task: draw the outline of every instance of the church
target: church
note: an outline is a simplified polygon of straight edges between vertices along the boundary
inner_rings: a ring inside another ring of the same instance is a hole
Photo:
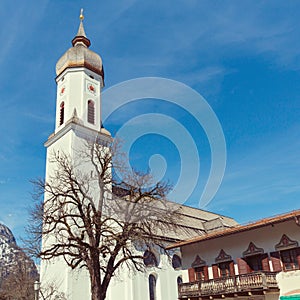
[[[160,232],[160,239],[167,245],[168,255],[159,249],[139,246],[135,248],[137,255],[143,258],[144,272],[135,272],[124,265],[112,279],[107,290],[106,299],[111,300],[119,299],[130,300],[164,300],[191,299],[195,300],[228,299],[256,300],[299,299],[300,257],[300,237],[299,232],[300,210],[250,223],[246,225],[239,225],[231,218],[206,211],[174,203],[180,210],[180,217],[177,222],[177,230]],[[80,149],[88,142],[92,141],[98,145],[104,154],[108,153],[105,145],[113,140],[109,131],[102,126],[101,107],[110,103],[101,103],[101,94],[104,87],[104,71],[101,57],[90,49],[91,42],[86,36],[83,24],[84,16],[81,12],[78,32],[72,40],[72,46],[59,59],[56,65],[56,82],[57,86],[56,103],[55,129],[46,142],[47,153],[46,164],[46,183],[58,172],[53,164],[53,152],[62,164],[65,157],[70,157],[75,161],[80,160]],[[50,291],[56,299],[67,299],[74,300],[91,299],[91,283],[89,272],[81,265],[74,265],[72,269],[65,258],[59,255],[48,259],[42,259],[40,271],[41,291],[44,297]],[[42,238],[42,249],[52,248],[60,238],[54,234]],[[82,174],[91,168],[88,162],[79,167]],[[125,199],[127,192],[120,190],[120,198]],[[45,201],[51,202],[51,198],[46,190]],[[92,196],[98,197],[92,187]],[[52,218],[60,214],[59,209]],[[106,176],[112,177],[110,170]],[[48,203],[43,208],[47,210]],[[72,212],[72,207],[67,208]]]
[[[112,279],[107,290],[106,299],[111,300],[121,299],[132,300],[165,300],[188,299],[193,300],[232,299],[254,300],[299,299],[300,265],[300,237],[299,233],[300,210],[264,219],[244,225],[239,225],[231,218],[206,211],[174,203],[180,210],[180,217],[177,222],[177,230],[161,231],[159,238],[167,245],[168,255],[157,248],[135,247],[135,251],[142,260],[144,267],[143,272],[135,272],[124,265]],[[90,49],[91,42],[86,36],[83,24],[84,16],[81,12],[78,32],[72,41],[72,46],[59,59],[56,65],[56,82],[57,86],[55,128],[45,144],[47,149],[46,170],[46,183],[58,174],[53,163],[53,152],[63,165],[64,157],[70,157],[75,161],[80,160],[80,149],[88,142],[92,141],[98,145],[103,153],[107,154],[106,145],[114,139],[102,125],[101,110],[101,95],[104,84],[104,71],[101,57]],[[91,282],[89,272],[80,264],[71,268],[64,256],[56,256],[49,259],[42,259],[40,271],[41,291],[44,297],[50,291],[56,299],[67,299],[74,300],[91,299]],[[42,238],[42,249],[46,249],[56,244],[60,237],[53,234]],[[90,169],[90,161],[78,166],[81,174]],[[45,202],[51,203],[51,194],[49,190],[45,194]],[[127,193],[121,190],[119,194],[123,202]],[[91,185],[92,196],[98,197]],[[59,208],[52,217],[60,214]],[[111,171],[106,176],[111,177]],[[48,203],[43,208],[47,210]],[[67,207],[71,212],[73,207]],[[72,221],[76,223],[77,217]]]
[[[72,41],[72,47],[65,52],[59,59],[56,65],[56,81],[57,87],[56,104],[55,129],[44,145],[47,149],[46,170],[46,183],[56,171],[53,165],[51,155],[63,153],[76,160],[80,148],[88,141],[96,141],[100,145],[104,145],[112,140],[111,134],[102,126],[101,111],[101,93],[104,86],[104,76],[103,65],[101,57],[90,49],[91,42],[86,36],[83,23],[84,16],[81,12],[78,32]],[[170,256],[158,250],[147,254],[148,249],[139,249],[141,255],[145,257],[153,257],[150,263],[144,258],[145,272],[134,272],[123,267],[113,279],[109,286],[106,299],[111,300],[119,299],[136,300],[146,299],[153,300],[178,300],[178,287],[182,282],[186,282],[188,278],[188,271],[181,268],[181,255],[179,248],[170,250]],[[41,289],[45,294],[50,285],[62,299],[79,300],[91,298],[90,277],[85,268],[70,268],[62,257],[58,256],[48,260],[42,259],[40,273]],[[183,240],[212,232],[217,229],[225,229],[237,225],[234,219],[198,209],[176,204],[180,209],[181,218],[178,225],[180,234],[172,232],[163,232],[160,237],[169,243]],[[56,243],[58,236],[53,235],[49,237],[43,237],[42,244],[43,250]],[[88,168],[89,164],[84,164],[81,168]],[[45,192],[45,199],[50,196]],[[107,151],[104,146],[102,151]],[[103,103],[104,106],[110,103]]]

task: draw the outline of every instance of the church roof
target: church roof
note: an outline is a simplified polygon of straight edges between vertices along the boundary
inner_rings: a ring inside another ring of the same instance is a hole
[[[210,233],[217,231],[221,229],[223,230],[239,225],[234,219],[214,213],[200,209],[187,206],[179,204],[173,203],[173,205],[179,207],[179,216],[177,223],[177,229],[172,232],[168,232],[167,234],[170,239],[184,241],[182,240],[197,238],[195,237],[205,236]],[[163,236],[167,233],[163,233],[162,236]]]
[[[234,219],[211,212],[166,200],[161,202],[159,201],[152,204],[147,207],[147,204],[139,204],[141,212],[142,210],[148,211],[150,209],[159,209],[164,210],[167,208],[177,212],[178,218],[176,222],[176,226],[173,227],[171,231],[162,232],[158,228],[156,234],[163,239],[173,242],[180,241],[206,235],[217,230],[228,228],[239,225]],[[113,186],[113,192],[117,199],[124,200],[129,198],[127,198],[129,191],[120,187]],[[122,207],[129,204],[127,202],[119,201],[118,204]]]
[[[77,35],[73,38],[72,43],[72,47],[66,51],[58,61],[56,65],[56,73],[58,77],[62,72],[68,68],[80,67],[84,67],[100,75],[104,78],[103,66],[101,57],[96,53],[89,49],[91,42],[86,36],[83,24],[84,17],[81,11],[80,19],[80,23]]]

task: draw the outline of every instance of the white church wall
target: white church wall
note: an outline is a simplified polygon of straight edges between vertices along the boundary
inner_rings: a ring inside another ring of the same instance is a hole
[[[82,67],[80,68],[74,68],[68,69],[61,74],[57,80],[57,92],[56,115],[56,126],[55,133],[65,126],[66,124],[73,116],[75,108],[78,117],[83,123],[83,125],[92,129],[100,131],[101,125],[101,96],[102,80],[100,76],[93,72]],[[87,108],[88,100],[92,100],[95,104],[95,120],[94,124],[87,122]],[[60,125],[60,106],[63,101],[64,103],[64,124]]]
[[[62,258],[58,257],[56,258],[50,260],[52,261],[48,261],[42,260],[41,265],[40,271],[40,275],[41,289],[42,293],[47,295],[49,291],[52,287],[58,292],[60,292],[64,293],[64,295],[68,296],[69,287],[68,282],[68,270],[65,266],[65,263]]]
[[[89,299],[90,297],[90,282],[89,275],[88,271],[84,268],[78,268],[74,270],[73,270],[69,268],[68,271],[68,292],[67,290],[68,295],[68,299],[77,300]]]
[[[182,276],[187,271],[178,270],[174,270],[170,264],[170,260],[166,255],[162,255],[161,260],[159,267],[151,267],[147,268],[145,272],[135,272],[129,271],[125,268],[120,272],[123,274],[115,277],[110,287],[108,295],[108,300],[122,299],[127,300],[141,300],[139,299],[148,300],[149,298],[149,277],[152,273],[156,278],[156,300],[174,300],[178,299],[177,282],[178,276]]]
[[[154,267],[149,268],[144,272],[134,272],[129,270],[125,267],[114,277],[109,287],[107,296],[107,300],[113,300],[117,299],[128,300],[132,300],[149,299],[149,275],[154,274],[157,280],[156,287],[156,296],[157,300],[174,300],[178,299],[177,284],[177,280],[178,276],[187,276],[187,271],[175,270],[170,266],[169,258],[165,256],[162,258],[163,262],[158,268]],[[90,282],[87,270],[82,268],[74,270],[70,269],[61,258],[58,258],[49,263],[44,261],[43,270],[41,274],[41,280],[45,288],[50,284],[54,284],[58,292],[63,292],[67,297],[67,299],[77,300],[88,299],[90,298]]]

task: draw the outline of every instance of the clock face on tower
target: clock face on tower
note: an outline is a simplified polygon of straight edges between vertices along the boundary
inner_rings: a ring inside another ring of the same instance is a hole
[[[62,86],[60,89],[60,96],[63,96],[65,94],[65,90],[66,90],[65,86]]]
[[[97,88],[95,84],[89,81],[86,82],[86,87],[87,91],[91,94],[96,95],[97,91]]]

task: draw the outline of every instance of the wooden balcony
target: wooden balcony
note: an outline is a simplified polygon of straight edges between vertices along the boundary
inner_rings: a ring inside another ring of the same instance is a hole
[[[246,292],[255,292],[260,290],[264,291],[272,289],[278,289],[277,283],[275,278],[277,273],[271,272],[255,272],[248,274],[238,275],[230,277],[209,280],[207,281],[200,281],[188,283],[183,283],[178,286],[180,299],[196,297],[202,297],[222,295],[231,294],[236,294]]]

